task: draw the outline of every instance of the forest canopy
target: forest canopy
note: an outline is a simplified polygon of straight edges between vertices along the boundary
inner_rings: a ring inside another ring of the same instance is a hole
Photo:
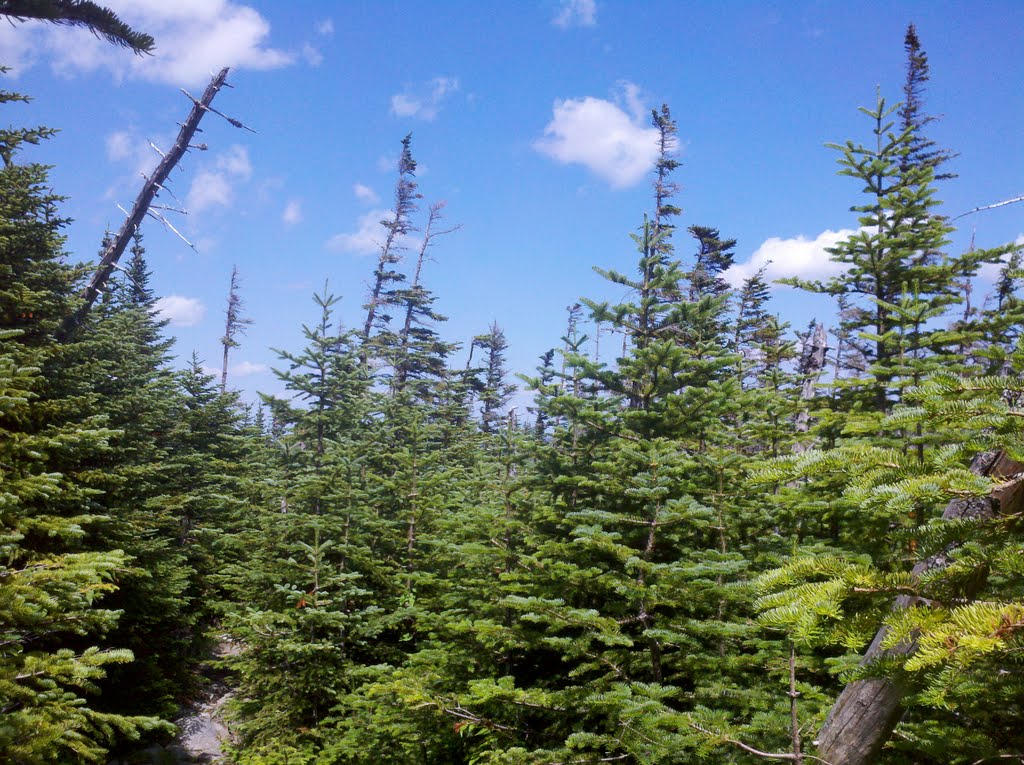
[[[99,266],[66,249],[65,201],[29,148],[53,138],[49,127],[22,127],[26,95],[0,91],[9,127],[0,138],[0,763],[150,762],[181,755],[182,710],[213,694],[227,731],[219,757],[240,765],[316,763],[472,764],[651,763],[974,763],[1023,760],[1024,649],[1024,367],[1021,244],[954,249],[955,224],[938,200],[954,173],[955,148],[938,144],[928,103],[929,59],[913,24],[904,31],[904,88],[861,108],[862,133],[828,146],[848,187],[857,226],[828,249],[833,275],[783,281],[832,303],[834,314],[795,328],[773,309],[767,265],[732,284],[738,241],[711,221],[687,216],[678,118],[668,104],[644,113],[652,154],[648,206],[636,211],[631,261],[594,264],[611,293],[571,304],[532,373],[514,374],[503,324],[485,318],[468,342],[451,339],[431,275],[463,223],[435,193],[412,134],[397,136],[393,188],[351,327],[338,318],[344,299],[331,278],[313,293],[297,346],[275,350],[277,390],[248,401],[233,386],[232,355],[249,340],[244,251],[225,279],[221,367],[210,370],[196,354],[181,364],[155,289],[141,220],[166,221],[165,182],[175,164],[148,177],[124,227],[99,241]],[[248,126],[211,104],[229,74],[225,68],[188,107],[175,148],[191,152],[201,118]],[[99,35],[139,52],[152,49],[153,39],[101,14]],[[998,274],[988,300],[971,300],[983,272]],[[0,3],[0,13],[26,18],[30,4]],[[91,3],[51,3],[55,9],[93,12]]]

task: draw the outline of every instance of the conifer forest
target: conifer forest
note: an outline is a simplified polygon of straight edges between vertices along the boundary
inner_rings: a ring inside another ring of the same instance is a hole
[[[345,284],[346,300],[361,300],[363,321],[344,327],[333,283],[312,295],[301,345],[276,351],[281,394],[247,400],[230,386],[228,359],[248,329],[243,280],[231,275],[218,376],[168,338],[146,258],[146,195],[95,252],[67,252],[62,196],[24,149],[49,139],[52,129],[26,125],[16,81],[3,79],[0,183],[0,764],[199,762],[181,748],[184,709],[218,690],[219,762],[241,765],[510,765],[744,763],[983,765],[1024,761],[1024,309],[1020,245],[954,251],[940,201],[955,152],[930,138],[928,56],[912,25],[905,32],[905,87],[862,108],[862,132],[831,145],[858,228],[830,251],[838,274],[823,281],[789,278],[790,287],[832,299],[836,318],[793,327],[769,305],[771,282],[761,270],[736,290],[723,279],[738,246],[726,231],[687,218],[676,118],[667,104],[647,115],[659,138],[648,205],[622,235],[622,261],[594,264],[622,301],[578,299],[532,371],[509,369],[504,330],[486,321],[469,344],[446,339],[444,308],[432,292],[428,250],[454,231],[440,204],[424,201],[415,136],[394,136],[401,153],[379,251],[367,265],[367,289]],[[148,50],[154,40],[93,3],[0,3],[0,14],[90,26],[124,56]],[[993,298],[970,302],[970,286],[983,266],[1000,270]],[[195,119],[218,120],[220,113],[197,97]]]

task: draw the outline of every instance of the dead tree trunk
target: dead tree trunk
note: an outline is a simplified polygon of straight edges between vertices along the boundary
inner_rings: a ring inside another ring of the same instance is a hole
[[[57,334],[57,339],[62,342],[70,340],[78,330],[119,260],[132,237],[149,211],[154,198],[160,190],[171,172],[186,152],[204,114],[210,110],[210,104],[225,82],[229,69],[224,67],[212,80],[199,101],[193,100],[194,106],[187,120],[183,123],[173,146],[163,157],[153,174],[147,178],[129,214],[115,237],[104,251],[97,269],[81,294],[82,304],[74,313],[66,318]],[[231,123],[241,128],[242,124],[228,118]]]
[[[225,333],[220,342],[223,346],[223,352],[221,382],[221,391],[225,393],[228,375],[229,350],[240,345],[236,337],[246,333],[247,327],[253,323],[252,319],[243,317],[242,313],[244,305],[239,292],[240,278],[237,265],[233,265],[226,310]]]
[[[892,677],[862,679],[847,685],[832,708],[817,738],[818,757],[831,765],[869,765],[874,762],[902,715],[902,700],[910,689],[908,680],[897,675]],[[948,520],[991,517],[998,511],[1018,504],[1022,497],[1024,485],[1018,480],[996,489],[987,497],[952,500],[941,518]],[[1007,458],[1002,451],[982,453],[975,458],[970,467],[975,474],[1004,479],[1020,476],[1024,471],[1024,466]],[[888,631],[883,625],[868,648],[860,665],[864,666],[881,660],[906,657],[916,651],[916,641],[907,641],[887,650],[880,647]],[[947,566],[951,561],[956,546],[952,546],[913,567],[913,574],[918,577],[930,570]],[[904,595],[897,598],[893,609],[912,608],[918,601],[916,597]],[[973,597],[984,582],[977,581],[973,590],[963,593],[966,598]]]
[[[801,393],[801,399],[806,402],[814,398],[818,380],[825,366],[827,346],[827,336],[825,326],[817,322],[813,332],[805,341],[802,356],[801,365],[804,378]],[[799,433],[805,433],[809,430],[810,414],[807,409],[802,409],[797,415],[795,423],[795,430]],[[797,442],[793,448],[793,452],[800,453],[806,451],[808,447],[806,443]]]

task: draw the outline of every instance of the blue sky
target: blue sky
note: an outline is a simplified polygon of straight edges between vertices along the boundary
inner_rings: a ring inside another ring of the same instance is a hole
[[[241,131],[210,115],[203,123],[207,153],[191,152],[175,174],[172,189],[190,212],[171,221],[199,249],[197,254],[152,220],[143,230],[151,268],[184,358],[194,349],[212,366],[218,365],[227,285],[233,263],[239,266],[251,329],[234,355],[233,386],[275,393],[273,348],[298,349],[302,323],[316,319],[310,295],[327,281],[343,299],[338,319],[359,326],[381,213],[391,201],[399,141],[411,131],[423,204],[445,200],[447,222],[462,229],[438,241],[424,277],[450,320],[442,333],[463,343],[496,320],[508,335],[510,367],[527,372],[565,330],[565,308],[581,296],[619,298],[590,268],[595,265],[627,271],[636,260],[629,236],[652,205],[650,109],[667,102],[678,122],[682,225],[712,225],[739,242],[737,275],[770,257],[773,275],[817,275],[829,269],[824,248],[857,224],[849,206],[860,202],[857,182],[836,175],[835,155],[824,143],[869,140],[870,124],[856,109],[873,102],[877,85],[890,101],[898,101],[904,74],[903,33],[914,22],[932,66],[926,109],[942,116],[931,137],[960,154],[953,168],[960,176],[939,188],[949,216],[1024,193],[1024,58],[1024,4],[1017,2],[616,2],[612,0],[524,0],[520,2],[245,2],[230,0],[108,0],[123,19],[157,38],[156,56],[136,58],[82,32],[34,24],[0,25],[0,62],[14,68],[3,85],[34,96],[30,106],[8,106],[6,123],[56,126],[62,132],[31,156],[54,166],[52,185],[68,198],[68,250],[76,259],[94,258],[105,228],[117,228],[145,173],[160,159],[148,143],[166,148],[191,106],[179,88],[198,94],[216,69],[231,65],[233,74],[214,105],[258,131]],[[969,217],[951,247],[992,246],[1024,233],[1024,203]],[[831,310],[826,301],[779,288],[773,307],[797,327]],[[691,249],[681,232],[676,252],[684,257]]]

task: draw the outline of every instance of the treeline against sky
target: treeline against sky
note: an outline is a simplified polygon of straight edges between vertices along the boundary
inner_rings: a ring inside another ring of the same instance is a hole
[[[232,277],[224,339],[225,377],[208,375],[199,358],[176,370],[149,279],[142,236],[74,337],[56,339],[90,271],[64,257],[60,198],[48,187],[46,167],[19,161],[22,145],[46,139],[49,129],[0,130],[0,635],[0,763],[103,762],[170,738],[178,705],[201,692],[216,643],[232,645],[219,667],[235,690],[226,710],[234,736],[229,760],[247,765],[322,763],[750,763],[773,759],[801,762],[982,763],[1023,756],[1024,559],[1016,484],[1022,454],[1020,254],[1013,246],[951,254],[937,196],[952,154],[927,138],[927,59],[911,26],[907,34],[907,80],[901,100],[866,107],[863,137],[834,147],[860,227],[831,254],[845,269],[827,282],[789,282],[835,298],[837,325],[793,328],[769,309],[770,286],[759,272],[735,290],[723,280],[737,243],[712,225],[685,225],[677,187],[676,121],[667,106],[651,113],[660,141],[651,208],[638,214],[631,262],[601,272],[625,297],[572,305],[533,374],[516,380],[505,367],[505,336],[495,323],[464,348],[443,338],[444,320],[429,288],[429,254],[455,229],[420,193],[411,136],[403,140],[394,200],[359,327],[339,327],[329,286],[314,296],[302,347],[278,351],[283,394],[246,407],[226,383],[227,355],[245,335],[244,288]],[[832,735],[842,691],[868,686],[896,711],[870,729]],[[985,264],[1000,269],[992,297],[980,305],[964,300]],[[509,408],[517,383],[531,391],[531,406]],[[13,123],[22,97],[6,91],[0,98]],[[881,629],[879,660],[859,663]],[[873,742],[858,756],[843,735]]]

